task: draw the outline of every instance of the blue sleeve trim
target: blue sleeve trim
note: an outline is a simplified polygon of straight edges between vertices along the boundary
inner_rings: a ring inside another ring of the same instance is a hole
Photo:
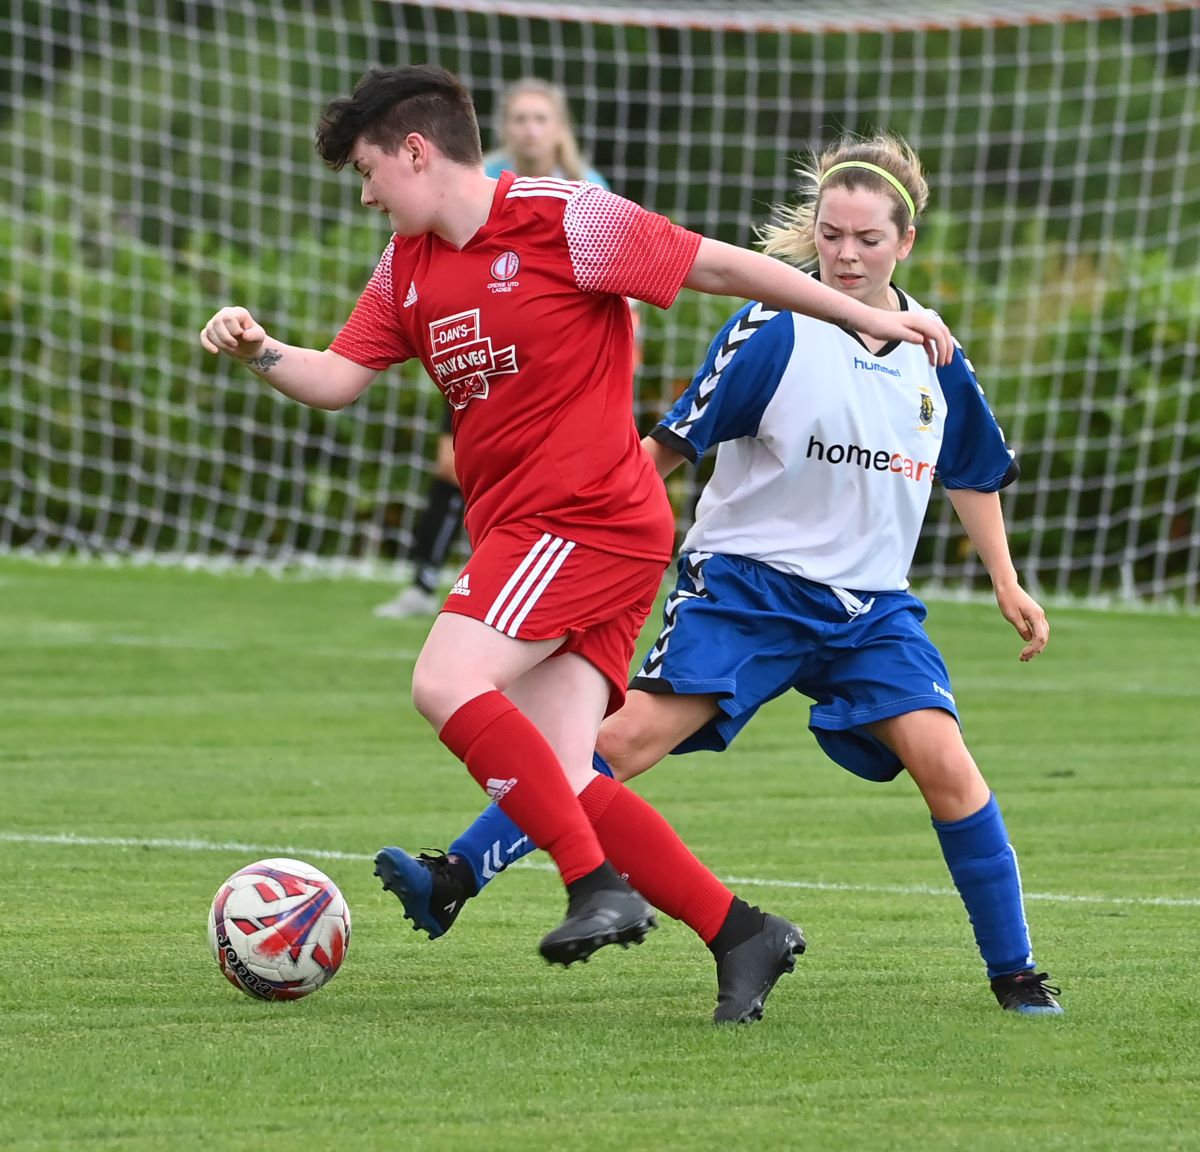
[[[673,432],[668,428],[660,424],[651,430],[649,436],[675,453],[683,457],[693,464],[697,463],[699,458],[696,449],[689,441]]]
[[[729,440],[756,435],[764,412],[774,395],[793,352],[794,334],[791,312],[776,312],[756,302],[741,308],[714,338],[702,365],[689,386],[658,426],[689,444],[696,460],[714,445]]]
[[[972,365],[957,345],[951,363],[936,369],[947,407],[947,412],[942,447],[937,464],[937,477],[946,489],[971,489],[984,492],[997,491],[1016,480],[1019,470],[976,377]]]

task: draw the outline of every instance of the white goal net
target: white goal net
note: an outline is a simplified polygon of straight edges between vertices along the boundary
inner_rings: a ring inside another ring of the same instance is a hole
[[[1200,392],[1200,7],[1193,3],[1088,4],[1083,2],[754,4],[734,12],[714,4],[405,3],[260,0],[13,0],[0,16],[0,321],[0,551],[150,556],[183,561],[388,566],[404,558],[433,458],[442,401],[420,371],[389,371],[354,407],[331,415],[283,401],[238,366],[203,355],[195,334],[218,305],[246,303],[281,340],[324,347],[350,309],[386,241],[379,217],[361,210],[355,180],[324,170],[311,144],[319,110],[372,66],[435,61],[455,70],[476,94],[487,147],[494,143],[499,95],[510,80],[535,74],[565,87],[583,149],[615,190],[708,235],[742,244],[791,191],[795,157],[845,131],[895,130],[913,142],[928,167],[932,201],[901,284],[942,312],[967,349],[1023,469],[1004,497],[1015,557],[1027,583],[1044,594],[1196,603],[1200,553]],[[637,417],[647,429],[689,378],[733,302],[684,297],[669,313],[647,315]],[[919,582],[971,588],[982,573],[945,499],[935,496],[913,574]],[[685,526],[696,479],[673,490]]]

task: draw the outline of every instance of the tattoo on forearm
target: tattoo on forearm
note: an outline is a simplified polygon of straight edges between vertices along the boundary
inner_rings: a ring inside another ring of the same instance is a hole
[[[269,349],[263,351],[260,355],[246,362],[253,369],[262,373],[267,373],[282,360],[282,354],[279,350]]]

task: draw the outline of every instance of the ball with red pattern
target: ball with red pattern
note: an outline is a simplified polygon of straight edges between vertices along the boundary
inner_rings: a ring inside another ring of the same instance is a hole
[[[325,873],[303,862],[285,857],[260,860],[237,871],[220,886],[213,900],[208,921],[209,944],[224,976],[238,989],[255,998],[267,1000],[294,1000],[308,995],[327,983],[340,968],[349,944],[351,925],[349,908],[336,884]]]

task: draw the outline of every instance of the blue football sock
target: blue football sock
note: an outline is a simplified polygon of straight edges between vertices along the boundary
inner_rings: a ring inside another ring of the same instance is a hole
[[[464,832],[449,846],[448,855],[457,856],[466,862],[473,871],[478,891],[512,863],[537,850],[536,846],[502,810],[497,804],[488,806]],[[593,753],[593,768],[598,772],[611,777],[614,773],[598,754]]]
[[[470,865],[476,881],[477,889],[481,889],[510,863],[535,850],[536,846],[524,835],[516,824],[494,803],[485,808],[470,826],[449,846],[448,855],[459,857]]]
[[[949,871],[965,905],[989,978],[1025,970],[1034,966],[1017,861],[995,796],[991,795],[987,804],[971,816],[952,822],[933,821]]]

